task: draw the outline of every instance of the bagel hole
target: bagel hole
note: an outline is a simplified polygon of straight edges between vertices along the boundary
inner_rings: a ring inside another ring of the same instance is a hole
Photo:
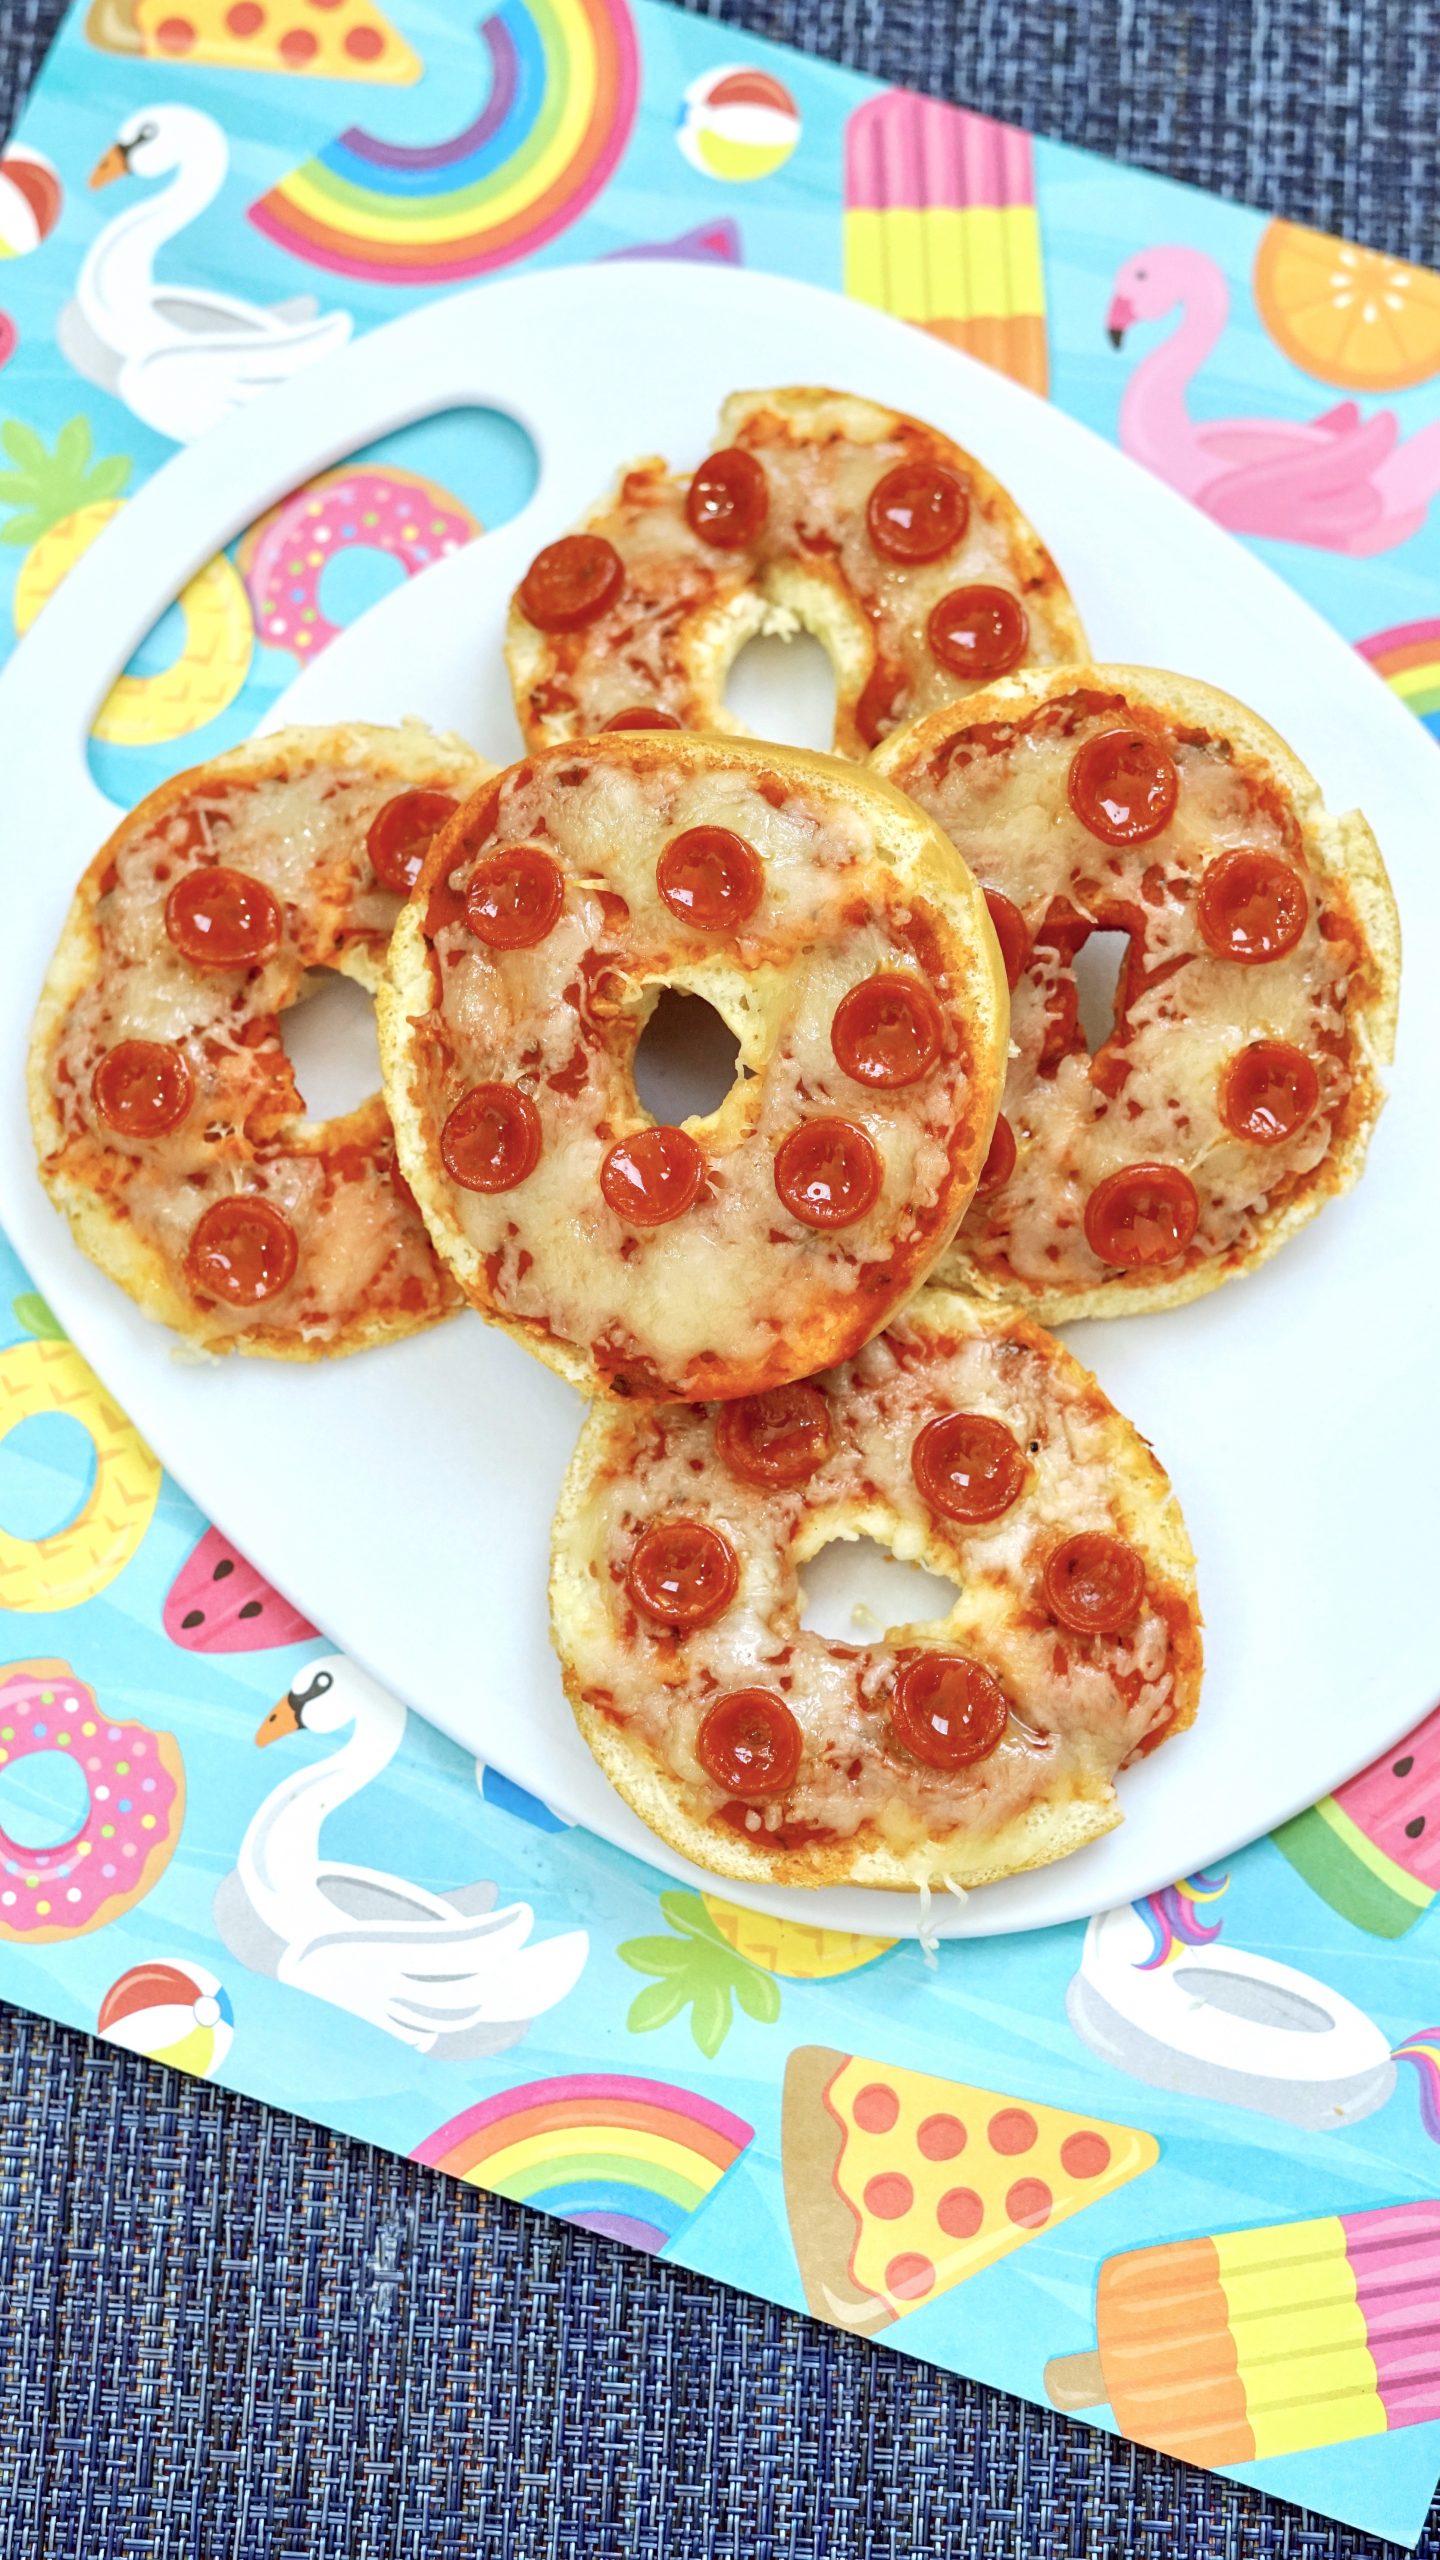
[[[801,1626],[832,1641],[859,1645],[876,1641],[893,1628],[928,1625],[946,1619],[956,1606],[958,1593],[954,1585],[919,1564],[901,1561],[875,1539],[863,1537],[828,1541],[800,1570]]]
[[[381,1077],[373,1000],[365,990],[337,971],[317,970],[311,975],[311,991],[281,1017],[281,1033],[307,1116],[318,1121],[349,1113],[376,1091]]]
[[[826,751],[832,747],[835,719],[836,683],[832,663],[820,642],[805,632],[788,639],[765,635],[749,641],[732,664],[725,694],[726,707],[757,736],[784,745]]]
[[[55,1848],[75,1838],[84,1824],[89,1804],[89,1788],[84,1770],[70,1749],[43,1747],[0,1769],[0,1831],[18,1848],[34,1850]],[[51,1734],[69,1730],[58,1708],[47,1721]]]
[[[1088,1051],[1094,1055],[1117,1029],[1120,984],[1129,949],[1130,937],[1125,931],[1095,929],[1075,955],[1074,966],[1079,1021]]]
[[[31,1415],[16,1423],[0,1446],[0,1529],[13,1538],[30,1541],[52,1538],[71,1526],[89,1501],[97,1474],[97,1451],[91,1434],[74,1415],[56,1412]]]
[[[705,999],[685,989],[664,987],[639,1039],[634,1064],[634,1081],[641,1105],[658,1122],[674,1125],[688,1118],[709,1116],[720,1107],[739,1074],[739,1043],[727,1023]]]

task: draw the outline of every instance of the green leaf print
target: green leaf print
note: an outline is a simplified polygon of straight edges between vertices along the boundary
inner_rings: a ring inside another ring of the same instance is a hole
[[[68,1337],[47,1303],[38,1293],[28,1292],[16,1297],[13,1302],[13,1311],[17,1321],[35,1339],[65,1341]]]
[[[659,1895],[660,1910],[675,1935],[642,1937],[622,1943],[616,1952],[634,1971],[656,1978],[636,1996],[627,2019],[632,2032],[645,2032],[673,2022],[689,2008],[691,2036],[702,2053],[713,2059],[734,2024],[734,2003],[754,2022],[773,2025],[781,2014],[781,1994],[777,1981],[732,1947],[699,1894],[669,1889]]]
[[[657,1981],[647,1985],[638,1992],[627,2015],[627,2026],[632,2033],[643,2033],[661,2028],[683,2013],[689,1996],[683,1986],[669,1981]]]

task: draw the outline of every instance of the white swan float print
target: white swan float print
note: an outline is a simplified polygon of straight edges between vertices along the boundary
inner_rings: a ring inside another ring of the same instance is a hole
[[[268,307],[210,289],[162,283],[154,275],[155,256],[208,208],[219,192],[229,167],[226,134],[212,117],[194,108],[167,103],[130,116],[91,174],[92,189],[127,179],[171,181],[127,207],[96,237],[83,261],[73,301],[60,314],[56,338],[74,369],[123,401],[143,423],[179,443],[189,442],[247,401],[341,347],[352,333],[348,312],[323,312],[308,295]]]
[[[213,1911],[219,1935],[243,1964],[353,2014],[421,2052],[456,2058],[498,2052],[518,2041],[533,2020],[565,1997],[580,1976],[588,1953],[588,1934],[578,1929],[530,1945],[534,1914],[523,1902],[497,1908],[495,1886],[480,1882],[439,1895],[396,1875],[325,1859],[320,1836],[327,1816],[379,1777],[401,1744],[406,1708],[342,1655],[325,1655],[306,1665],[255,1735],[262,1747],[299,1732],[335,1735],[353,1728],[344,1748],[295,1771],[261,1803],[241,1843],[236,1868],[217,1889]]]

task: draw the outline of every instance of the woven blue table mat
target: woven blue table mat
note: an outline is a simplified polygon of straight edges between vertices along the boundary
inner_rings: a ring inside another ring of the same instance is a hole
[[[843,2338],[761,2304],[19,2015],[0,2013],[0,2554],[122,2556],[481,2555],[506,2560],[709,2560],[950,2555],[1271,2554],[1354,2560],[1380,2546],[944,2374]],[[1440,250],[1434,134],[1440,13],[1431,7],[1136,8],[942,3],[927,7],[721,7],[705,14],[1434,263]],[[0,20],[0,118],[12,120],[58,12],[26,7]]]

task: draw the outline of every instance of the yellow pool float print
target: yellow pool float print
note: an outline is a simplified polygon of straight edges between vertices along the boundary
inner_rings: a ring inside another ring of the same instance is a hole
[[[131,468],[124,456],[94,458],[89,423],[82,415],[62,427],[52,448],[20,421],[7,420],[0,432],[10,468],[0,474],[0,499],[14,510],[0,540],[29,545],[15,587],[13,610],[16,633],[25,634],[70,570],[125,503],[119,493]],[[253,619],[242,578],[223,552],[196,574],[176,601],[183,623],[183,647],[172,665],[151,675],[121,674],[94,718],[93,736],[122,747],[165,744],[205,726],[230,706],[248,675],[254,648]]]
[[[60,1413],[79,1422],[93,1440],[96,1457],[95,1483],[79,1514],[66,1527],[39,1539],[20,1538],[0,1528],[0,1610],[54,1613],[88,1601],[112,1582],[139,1548],[153,1515],[163,1475],[157,1459],[68,1339],[51,1337],[21,1341],[0,1352],[0,1440],[26,1419]]]

